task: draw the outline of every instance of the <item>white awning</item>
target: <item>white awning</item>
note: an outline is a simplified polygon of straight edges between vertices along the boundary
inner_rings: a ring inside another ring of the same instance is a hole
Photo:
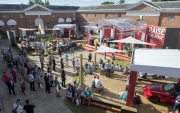
[[[138,40],[134,38],[131,36],[127,37],[129,38],[125,38],[120,40],[108,41],[111,42],[116,42],[125,43],[138,44],[152,45],[156,45],[157,44],[153,44],[141,41],[142,40]]]
[[[101,45],[98,49],[99,50],[94,51],[94,53],[108,52],[125,52],[125,51],[111,48]]]
[[[36,30],[34,27],[34,29],[30,28],[18,28],[21,30],[25,31],[29,31]]]
[[[15,20],[11,19],[7,21],[7,25],[17,25],[17,22]]]
[[[0,26],[4,26],[4,23],[1,19],[0,22]]]
[[[44,29],[47,30],[61,30],[58,28],[53,28],[51,29]]]
[[[180,50],[174,49],[134,49],[134,52],[132,57],[132,61],[131,65],[130,70],[134,71],[143,72],[154,74],[167,76],[172,77],[180,78]]]
[[[58,24],[53,27],[55,28],[75,28],[76,24]]]

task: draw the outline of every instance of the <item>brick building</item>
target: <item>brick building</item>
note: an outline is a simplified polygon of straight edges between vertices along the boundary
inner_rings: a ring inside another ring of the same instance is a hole
[[[20,28],[34,28],[38,27],[38,24],[40,24],[45,28],[52,28],[57,24],[64,24],[73,23],[77,25],[77,30],[83,32],[84,32],[84,27],[81,26],[87,25],[89,22],[93,22],[103,18],[131,18],[135,20],[140,21],[149,25],[153,25],[157,26],[168,27],[179,28],[180,26],[180,21],[179,23],[180,15],[180,1],[155,2],[139,1],[141,2],[129,4],[102,5],[98,6],[88,6],[84,7],[72,6],[64,6],[48,5],[50,6],[36,4],[36,5],[14,4],[0,4],[0,37],[5,39],[6,35],[6,30],[10,30],[15,33],[13,34],[16,35],[24,34],[22,33],[18,30],[18,26]]]

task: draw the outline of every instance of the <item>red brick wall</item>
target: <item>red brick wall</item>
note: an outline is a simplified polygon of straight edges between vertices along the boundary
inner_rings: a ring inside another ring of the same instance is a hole
[[[180,26],[180,21],[179,23],[180,18],[180,14],[178,13],[161,13],[160,17],[159,26],[173,28],[179,28]],[[169,16],[172,15],[174,15],[174,20],[169,20]]]

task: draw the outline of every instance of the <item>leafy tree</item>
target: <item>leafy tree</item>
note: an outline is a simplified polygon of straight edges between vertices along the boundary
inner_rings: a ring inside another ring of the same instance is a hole
[[[29,3],[27,4],[39,4],[43,5],[45,4],[41,1],[43,0],[29,0]]]
[[[120,0],[119,2],[120,4],[124,4],[125,0]]]
[[[31,0],[29,0],[29,3],[27,4],[33,4],[35,3]]]
[[[103,5],[114,4],[114,2],[112,1],[104,1],[106,2],[102,2],[101,5]]]
[[[49,0],[45,0],[44,4],[46,5],[50,5]]]

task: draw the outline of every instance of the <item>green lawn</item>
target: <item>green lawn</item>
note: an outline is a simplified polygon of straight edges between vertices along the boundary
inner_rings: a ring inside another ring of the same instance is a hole
[[[116,59],[115,61],[114,59],[114,64],[118,64],[123,66],[121,67],[126,67],[130,68],[130,62],[125,60]]]
[[[103,110],[98,108],[92,107],[87,108],[87,106],[85,106],[85,105],[81,107],[71,103],[71,101],[67,99],[65,102],[75,113],[113,113],[109,111],[105,111]]]

